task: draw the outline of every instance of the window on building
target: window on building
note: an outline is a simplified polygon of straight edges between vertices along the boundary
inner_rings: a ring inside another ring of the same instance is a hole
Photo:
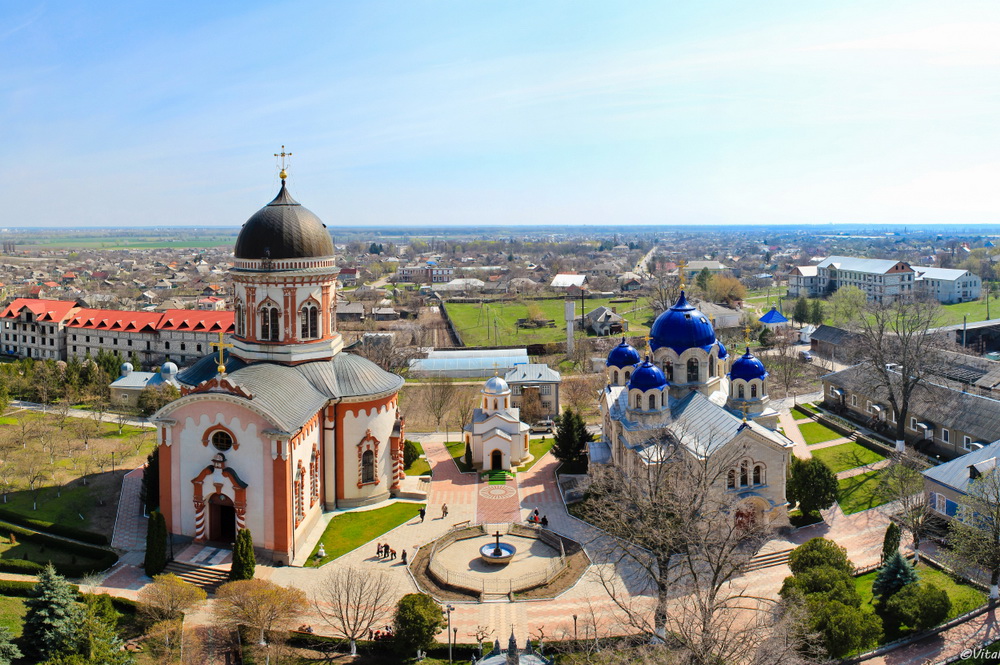
[[[218,451],[223,452],[230,450],[233,446],[233,440],[230,434],[223,430],[218,430],[212,434],[211,443]]]
[[[260,309],[260,317],[261,321],[260,330],[260,339],[264,341],[279,341],[278,311],[276,307],[270,306],[265,306]]]
[[[737,386],[737,398],[740,399],[744,399],[745,395],[744,386],[741,384]]]
[[[699,364],[697,359],[691,357],[687,364],[687,383],[694,383],[699,381]]]
[[[613,383],[617,385],[619,382],[619,374],[618,370],[614,370],[613,373]]]
[[[950,432],[948,429],[942,428],[941,431],[941,440],[946,443],[950,442]]]
[[[966,451],[971,450],[972,438],[968,436],[964,436],[963,439],[963,447]]]
[[[750,387],[750,394],[751,398],[755,398],[758,396],[757,393],[757,385],[755,384],[751,384]]]
[[[641,394],[636,394],[635,399],[635,408],[637,409],[642,409]]]
[[[318,315],[319,309],[316,304],[311,302],[305,304],[300,311],[300,333],[302,339],[314,339],[319,337],[319,322]]]
[[[736,486],[736,469],[730,469],[727,475],[727,489],[734,489]]]
[[[655,393],[651,393],[648,397],[648,409],[653,411],[656,407],[656,397]]]
[[[764,471],[763,466],[758,464],[753,467],[753,485],[760,485],[764,483]]]
[[[749,463],[746,461],[742,461],[740,468],[740,486],[745,487],[749,485]]]
[[[858,400],[857,395],[852,395],[851,398],[851,406],[856,407],[858,403]]]
[[[235,332],[238,337],[243,337],[245,334],[245,327],[244,310],[242,302],[236,301],[234,308],[234,312]]]
[[[548,395],[552,394],[552,385],[548,384],[544,384],[540,386],[540,395]]]
[[[362,453],[361,468],[362,483],[369,483],[374,482],[375,477],[374,462],[374,455],[373,451],[369,450]]]

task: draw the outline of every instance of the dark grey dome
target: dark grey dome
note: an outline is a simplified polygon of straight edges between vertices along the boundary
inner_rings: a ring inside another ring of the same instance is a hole
[[[286,259],[334,256],[334,247],[331,237],[325,226],[316,215],[293,199],[287,191],[284,180],[276,198],[250,217],[241,229],[235,245],[235,259]]]

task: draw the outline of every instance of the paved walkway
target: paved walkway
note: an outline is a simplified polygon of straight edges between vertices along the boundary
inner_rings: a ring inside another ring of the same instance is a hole
[[[140,467],[126,474],[123,478],[119,504],[111,543],[113,548],[120,550],[133,551],[144,550],[147,530],[148,519],[144,515],[144,511],[141,499],[141,490],[144,468]]]

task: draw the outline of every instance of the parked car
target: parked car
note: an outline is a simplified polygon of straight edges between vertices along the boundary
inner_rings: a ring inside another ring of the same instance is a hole
[[[805,362],[813,362],[813,357],[810,351],[806,350],[799,351],[799,359]]]
[[[531,426],[530,431],[532,433],[550,433],[554,432],[555,424],[553,420],[549,419],[545,419],[537,422]]]

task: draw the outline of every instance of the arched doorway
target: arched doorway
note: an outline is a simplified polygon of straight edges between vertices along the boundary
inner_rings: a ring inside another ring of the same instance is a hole
[[[499,449],[495,449],[491,454],[491,470],[503,470],[503,454]]]
[[[233,501],[228,497],[218,493],[209,498],[209,540],[227,544],[234,542],[236,533],[236,515]]]

